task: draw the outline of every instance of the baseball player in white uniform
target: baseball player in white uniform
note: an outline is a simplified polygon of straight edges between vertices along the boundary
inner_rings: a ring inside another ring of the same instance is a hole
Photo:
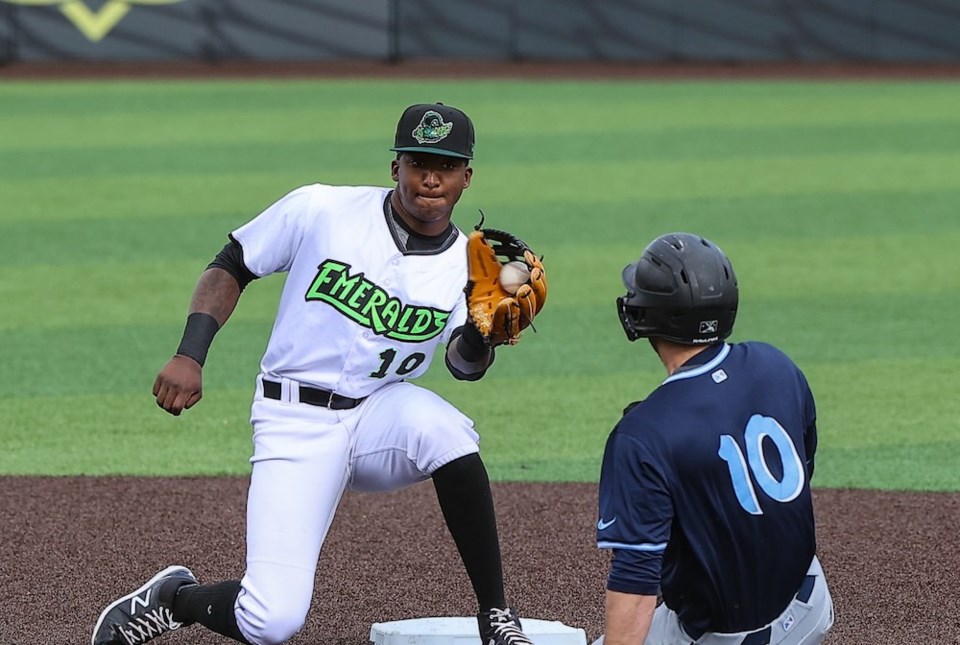
[[[302,628],[312,599],[318,557],[343,491],[391,491],[432,477],[447,525],[462,557],[478,600],[478,626],[483,645],[530,645],[505,597],[498,537],[490,487],[472,420],[438,395],[408,381],[426,372],[439,345],[446,343],[445,363],[455,378],[474,381],[483,375],[495,356],[467,318],[464,291],[467,280],[466,238],[451,222],[452,209],[471,182],[474,132],[470,119],[458,109],[438,103],[407,107],[399,120],[391,166],[394,188],[312,185],[295,189],[231,234],[229,242],[198,280],[180,348],[158,375],[153,389],[159,407],[176,416],[201,400],[201,369],[214,335],[229,318],[245,286],[254,279],[281,271],[287,274],[275,323],[257,378],[251,416],[254,446],[247,510],[246,572],[241,580],[201,585],[187,567],[171,566],[105,608],[94,629],[91,645],[142,644],[181,626],[198,623],[237,642],[264,645],[286,642]]]

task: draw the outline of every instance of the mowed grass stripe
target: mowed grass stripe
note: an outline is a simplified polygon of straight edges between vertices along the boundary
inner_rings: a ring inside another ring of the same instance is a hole
[[[480,203],[487,217],[538,241],[538,246],[551,253],[554,261],[565,261],[555,253],[559,247],[623,247],[635,240],[649,239],[668,231],[694,231],[726,244],[741,240],[774,244],[799,242],[805,244],[821,239],[860,238],[873,235],[892,236],[903,234],[937,237],[955,235],[960,229],[954,207],[960,198],[958,189],[918,193],[877,191],[840,194],[825,191],[806,195],[774,195],[745,197],[680,199],[646,199],[640,192],[617,203],[589,203],[578,201],[547,201],[538,208],[525,208],[492,195],[490,201],[477,199],[475,194],[465,199],[467,207],[459,210],[456,217],[462,227],[469,222],[470,204]],[[913,253],[906,244],[898,253]],[[571,244],[571,235],[576,235],[577,243]]]
[[[5,431],[5,449],[0,455],[0,471],[18,474],[98,474],[119,473],[143,475],[246,474],[250,443],[247,415],[253,386],[214,387],[198,407],[175,419],[158,410],[148,392],[116,393],[0,399],[0,415],[24,420]],[[871,361],[846,365],[820,362],[804,365],[809,379],[817,392],[821,448],[815,481],[817,486],[852,486],[878,488],[948,490],[955,486],[955,459],[960,450],[960,436],[946,432],[960,412],[960,406],[946,382],[932,391],[923,386],[925,372],[958,370],[958,359],[927,360]],[[484,454],[492,475],[499,479],[540,480],[560,462],[565,480],[595,481],[604,441],[626,403],[643,398],[665,376],[649,349],[636,347],[636,369],[597,376],[541,377],[537,379],[506,377],[470,384],[435,382],[432,387],[477,420]],[[874,406],[872,413],[886,415],[892,433],[870,425],[869,414],[853,411],[848,403],[858,387],[870,387],[864,400]],[[518,429],[513,406],[489,407],[488,400],[512,400],[523,404],[528,422]],[[862,373],[880,374],[879,387],[862,384]],[[934,398],[947,404],[912,406],[908,402]],[[72,450],[63,451],[63,431],[68,428]],[[33,457],[38,450],[51,455],[40,465]]]
[[[153,475],[169,474],[246,473],[250,447],[249,406],[252,395],[252,384],[248,387],[219,387],[208,393],[196,408],[175,419],[158,410],[148,391],[140,392],[0,399],[0,414],[35,421],[8,429],[7,435],[9,449],[0,454],[0,471],[19,474],[95,474],[118,473]],[[573,459],[581,464],[579,481],[595,477],[604,438],[616,421],[624,401],[631,400],[636,380],[627,380],[617,374],[591,379],[583,392],[596,407],[585,406],[568,396],[549,404],[550,393],[571,392],[580,385],[579,379],[545,378],[541,381],[512,378],[473,384],[455,383],[449,379],[433,384],[435,389],[477,421],[484,453],[498,460],[510,452],[528,454],[531,461],[555,454],[559,460]],[[516,411],[507,405],[490,414],[483,402],[492,397],[522,397],[529,406],[529,422],[520,430],[516,428]],[[68,428],[79,448],[68,455],[38,465],[31,457],[35,452],[52,450],[62,438],[62,428]],[[113,451],[97,454],[97,447],[108,441]],[[662,377],[651,369],[648,380],[652,384]],[[169,462],[145,457],[169,454]],[[554,421],[563,417],[567,422],[560,427]],[[128,455],[143,455],[143,459],[123,458]]]
[[[819,157],[823,155],[880,154],[954,154],[960,146],[960,127],[946,127],[942,124],[867,126],[852,123],[830,127],[746,129],[688,128],[680,131],[575,133],[558,140],[555,135],[485,135],[483,153],[474,164],[480,169],[518,163],[543,164],[543,150],[550,150],[553,158],[605,164],[617,162],[738,159]],[[208,173],[295,170],[310,166],[321,173],[327,168],[367,168],[377,159],[386,167],[392,155],[388,150],[389,133],[379,131],[355,137],[346,145],[337,138],[287,137],[282,132],[260,141],[212,141],[201,131],[188,142],[159,141],[147,144],[115,146],[98,145],[39,148],[34,145],[0,151],[0,174],[4,179],[82,177],[164,174],[170,171]]]
[[[77,395],[150,393],[157,372],[176,350],[183,327],[181,323],[123,325],[41,331],[0,332],[0,340],[7,349],[3,370],[0,374],[0,399],[12,399]],[[206,385],[213,390],[233,387],[252,386],[273,322],[231,320],[229,327],[220,334],[208,356],[210,362],[203,368]],[[17,419],[10,419],[11,424],[18,425]]]
[[[960,90],[950,83],[729,83],[665,82],[661,83],[597,82],[585,96],[582,83],[453,82],[251,82],[247,84],[212,81],[203,83],[142,84],[127,82],[69,84],[3,83],[4,101],[0,107],[0,150],[19,152],[95,148],[211,144],[259,145],[285,141],[360,145],[391,140],[397,105],[423,101],[423,94],[440,95],[446,102],[467,104],[481,134],[478,151],[494,151],[505,141],[535,135],[540,124],[548,124],[554,146],[557,137],[652,138],[652,144],[672,135],[706,129],[712,135],[704,139],[757,139],[765,130],[807,128],[836,133],[834,139],[855,144],[856,133],[862,129],[877,144],[886,141],[885,130],[905,133],[911,126],[950,133],[960,121],[955,107]],[[921,134],[918,139],[895,134],[892,138],[913,146],[930,139]],[[781,140],[781,145],[793,147],[817,136]]]
[[[0,187],[10,204],[0,215],[0,222],[28,220],[141,219],[148,226],[158,226],[166,216],[185,216],[204,217],[211,213],[235,212],[245,221],[295,186],[317,182],[316,171],[306,168],[295,172],[210,173],[205,175],[185,174],[171,171],[162,175],[145,174],[120,177],[73,177],[57,179],[29,179],[0,181]],[[367,181],[382,183],[389,167],[380,173],[369,171],[358,179],[355,173],[353,183],[361,183],[364,176]],[[341,170],[329,173],[328,183],[348,183],[351,173]]]
[[[904,234],[869,235],[799,239],[752,236],[749,230],[731,230],[715,240],[736,261],[734,265],[740,276],[741,289],[749,292],[749,298],[796,300],[814,292],[821,298],[874,295],[899,295],[944,294],[960,291],[960,258],[952,252],[960,246],[960,232],[924,235]],[[550,276],[557,285],[550,290],[551,304],[596,304],[605,301],[611,293],[620,293],[619,270],[639,255],[637,244],[580,245],[568,244],[550,247]],[[652,232],[650,239],[660,233]]]
[[[163,265],[163,270],[176,272],[208,262],[228,239],[226,235],[254,215],[240,212],[187,216],[176,214],[154,219],[138,217],[108,218],[18,220],[0,223],[0,274],[38,266],[40,272],[78,269],[100,264]]]
[[[695,161],[638,161],[631,163],[578,163],[574,160],[560,159],[549,163],[522,165],[501,164],[485,170],[484,177],[488,185],[498,187],[497,194],[521,203],[531,203],[529,185],[549,185],[552,199],[567,199],[587,204],[621,200],[625,191],[657,200],[815,194],[821,192],[856,193],[891,190],[921,194],[929,190],[951,190],[960,188],[960,152],[916,155],[902,154],[837,154],[800,157],[730,158]],[[523,177],[523,182],[514,181],[515,177]]]
[[[691,161],[579,163],[566,159],[530,164],[499,164],[485,168],[469,191],[471,199],[481,203],[488,194],[516,206],[536,206],[538,193],[529,187],[543,186],[550,201],[567,200],[590,205],[620,203],[630,194],[660,201],[808,195],[827,193],[850,194],[891,191],[921,195],[928,191],[960,190],[960,153],[919,154],[826,155],[805,157],[731,158],[719,160]],[[118,217],[158,217],[186,212],[202,214],[206,208],[222,211],[226,202],[244,214],[255,212],[294,186],[321,181],[333,184],[389,184],[389,167],[386,159],[381,169],[369,168],[364,174],[341,168],[325,170],[321,176],[311,169],[282,172],[136,174],[120,176],[3,180],[2,188],[12,206],[2,220],[103,217],[106,212]],[[252,190],[260,197],[251,203]]]
[[[955,352],[947,352],[938,357],[916,356],[893,360],[848,361],[841,353],[835,362],[805,364],[805,370],[817,397],[821,441],[815,482],[821,486],[897,489],[957,490],[956,467],[960,454],[960,401],[956,396],[956,374],[960,373],[960,359]],[[877,333],[881,343],[884,335]]]
[[[754,303],[772,304],[785,300],[783,310],[814,295],[817,303],[830,303],[842,312],[848,302],[867,307],[872,297],[930,301],[925,310],[949,314],[954,296],[960,292],[960,261],[952,251],[960,245],[960,232],[947,235],[894,235],[798,240],[731,238],[723,245],[736,262],[746,309]],[[112,325],[181,320],[185,305],[173,305],[187,300],[196,280],[226,237],[215,236],[206,255],[189,261],[167,261],[111,263],[91,255],[84,264],[67,265],[0,266],[0,297],[16,305],[0,321],[0,330],[76,328],[103,325],[106,320]],[[540,247],[550,251],[551,308],[604,306],[620,294],[619,272],[639,252],[634,243],[615,246],[580,246]],[[284,275],[275,275],[252,284],[235,316],[240,320],[271,320]],[[925,318],[924,311],[914,311],[917,316]],[[549,322],[549,311],[542,318]]]
[[[817,487],[855,486],[875,488],[948,490],[956,486],[956,460],[960,452],[960,399],[951,395],[955,383],[943,378],[931,386],[927,379],[930,373],[958,373],[960,356],[928,358],[876,359],[835,361],[813,360],[802,363],[817,397],[821,449],[815,479]],[[627,345],[620,350],[631,355],[632,367],[618,373],[515,380],[508,378],[479,382],[475,396],[460,403],[468,413],[484,412],[485,422],[479,429],[484,438],[483,449],[495,478],[536,480],[554,455],[564,463],[564,473],[576,473],[573,479],[589,481],[596,478],[604,440],[627,402],[642,399],[667,376],[651,351],[641,344]],[[522,398],[530,427],[524,432],[517,432],[514,413],[506,407],[491,410],[483,401]],[[566,392],[566,396],[546,396],[546,392]],[[875,423],[877,417],[884,420],[883,427]]]
[[[393,104],[439,99],[451,104],[468,104],[479,125],[489,117],[493,132],[525,132],[538,120],[559,133],[591,127],[606,132],[611,126],[599,117],[621,114],[627,117],[619,125],[625,128],[687,127],[692,123],[754,126],[843,123],[855,114],[861,123],[918,122],[936,120],[957,121],[955,102],[959,89],[950,82],[870,82],[852,83],[801,81],[773,82],[755,81],[733,82],[666,81],[645,83],[625,80],[549,82],[478,80],[462,83],[456,81],[399,79],[367,81],[224,81],[141,83],[126,81],[70,83],[3,83],[5,101],[0,106],[0,116],[22,118],[39,114],[63,117],[68,121],[86,115],[117,118],[132,112],[158,118],[179,114],[230,113],[247,109],[265,113],[310,110],[315,119],[327,116],[366,126],[366,114],[392,115],[387,124],[395,119]],[[372,127],[385,125],[380,117]],[[438,97],[425,100],[424,94]]]
[[[939,307],[944,295],[896,297],[903,311],[914,312],[914,318],[890,315],[891,296],[807,297],[785,303],[755,299],[742,307],[734,340],[764,340],[776,344],[802,364],[820,361],[842,363],[875,360],[935,360],[944,356],[956,357],[945,348],[943,338],[949,338],[960,310],[957,306]],[[72,394],[92,391],[124,392],[150,389],[154,375],[176,348],[182,328],[182,321],[161,324],[133,324],[0,331],[0,342],[5,348],[4,369],[0,374],[0,397]],[[554,306],[538,325],[538,334],[526,334],[522,350],[499,352],[496,378],[524,377],[535,380],[544,374],[597,377],[612,373],[630,374],[643,354],[632,350],[647,345],[628,345],[621,334],[612,296],[607,302],[588,306]],[[218,335],[205,370],[210,388],[251,383],[271,329],[272,319],[251,320],[256,302],[243,304],[248,313],[234,320]],[[450,378],[439,360],[433,366],[437,372],[422,382],[432,385]],[[937,379],[956,387],[955,373],[928,373],[921,382]],[[854,397],[846,403],[874,418],[874,414]],[[859,377],[871,383],[878,375],[864,371]],[[576,395],[557,391],[550,398]],[[260,308],[260,315],[272,309]]]
[[[915,194],[898,192],[749,197],[721,199],[657,200],[627,195],[618,203],[594,204],[544,199],[536,208],[521,208],[492,194],[480,199],[466,192],[454,219],[463,230],[472,227],[478,206],[501,228],[508,228],[537,241],[538,250],[549,254],[551,263],[562,262],[568,253],[579,263],[595,258],[580,256],[595,247],[604,258],[607,245],[619,245],[627,250],[624,239],[641,239],[669,231],[690,230],[726,242],[764,240],[773,245],[814,240],[872,235],[951,236],[957,232],[956,204],[960,202],[960,189]],[[172,212],[152,218],[141,216],[90,216],[83,219],[0,219],[0,267],[86,265],[96,262],[163,262],[175,265],[206,261],[226,240],[227,233],[254,216],[258,207],[226,209],[221,205],[211,205],[211,210],[201,213]],[[589,245],[579,244],[568,250],[572,231],[587,226],[579,221],[589,212]],[[914,253],[907,244],[896,253]],[[251,200],[270,200],[268,196],[257,194]]]
[[[14,302],[18,305],[0,319],[0,330],[80,329],[101,326],[133,325],[152,322],[183,322],[191,294],[199,276],[214,256],[216,249],[212,249],[208,257],[189,262],[117,263],[88,264],[62,267],[36,266],[27,271],[7,268],[0,269],[0,296],[6,302]],[[238,320],[273,320],[283,275],[267,276],[247,290],[235,315]]]
[[[0,125],[0,152],[18,152],[33,149],[48,153],[64,150],[82,151],[89,149],[113,151],[129,148],[180,146],[188,150],[199,143],[256,147],[275,142],[301,142],[316,145],[326,143],[347,147],[356,142],[384,143],[392,140],[396,114],[385,120],[385,109],[359,104],[355,106],[332,104],[315,107],[294,104],[264,111],[212,99],[208,109],[200,112],[180,109],[175,105],[164,105],[163,111],[155,113],[134,107],[119,113],[104,112],[95,107],[64,118],[56,113],[35,112],[28,115],[7,117]],[[24,128],[38,129],[35,136],[25,136]]]
[[[247,420],[251,391],[220,391],[202,401],[199,408],[183,417],[175,418],[161,411],[154,402],[148,388],[134,393],[93,393],[64,396],[0,398],[0,416],[18,421],[4,429],[4,450],[0,452],[0,473],[29,475],[93,475],[126,474],[138,475],[239,474],[250,472],[246,460],[251,452],[251,433]]]

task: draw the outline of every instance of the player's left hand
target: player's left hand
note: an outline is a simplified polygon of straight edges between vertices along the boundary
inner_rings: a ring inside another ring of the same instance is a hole
[[[490,347],[518,342],[521,331],[530,326],[538,313],[542,310],[547,294],[547,283],[543,263],[522,240],[507,232],[495,229],[478,229],[469,234],[467,247],[469,280],[465,290],[468,309],[468,321],[475,326]],[[501,276],[505,263],[520,263],[520,270],[530,274],[521,285],[502,283]]]

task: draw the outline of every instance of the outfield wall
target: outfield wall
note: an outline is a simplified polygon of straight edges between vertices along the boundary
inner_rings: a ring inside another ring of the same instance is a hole
[[[830,62],[837,61],[960,62],[960,0],[0,0],[0,61],[108,60],[115,61],[209,60],[312,61],[351,59],[390,61],[432,58],[502,61],[537,60],[668,62]]]

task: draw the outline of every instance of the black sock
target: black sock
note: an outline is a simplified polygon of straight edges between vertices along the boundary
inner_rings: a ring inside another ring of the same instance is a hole
[[[173,620],[186,624],[199,623],[211,630],[241,643],[250,645],[237,627],[234,606],[240,591],[240,581],[229,581],[208,585],[187,585],[179,588],[173,602]]]
[[[440,505],[448,528],[455,542],[477,598],[480,610],[506,606],[504,590],[501,556],[494,507],[487,471],[479,455],[474,453],[448,463],[433,473],[433,480]]]

